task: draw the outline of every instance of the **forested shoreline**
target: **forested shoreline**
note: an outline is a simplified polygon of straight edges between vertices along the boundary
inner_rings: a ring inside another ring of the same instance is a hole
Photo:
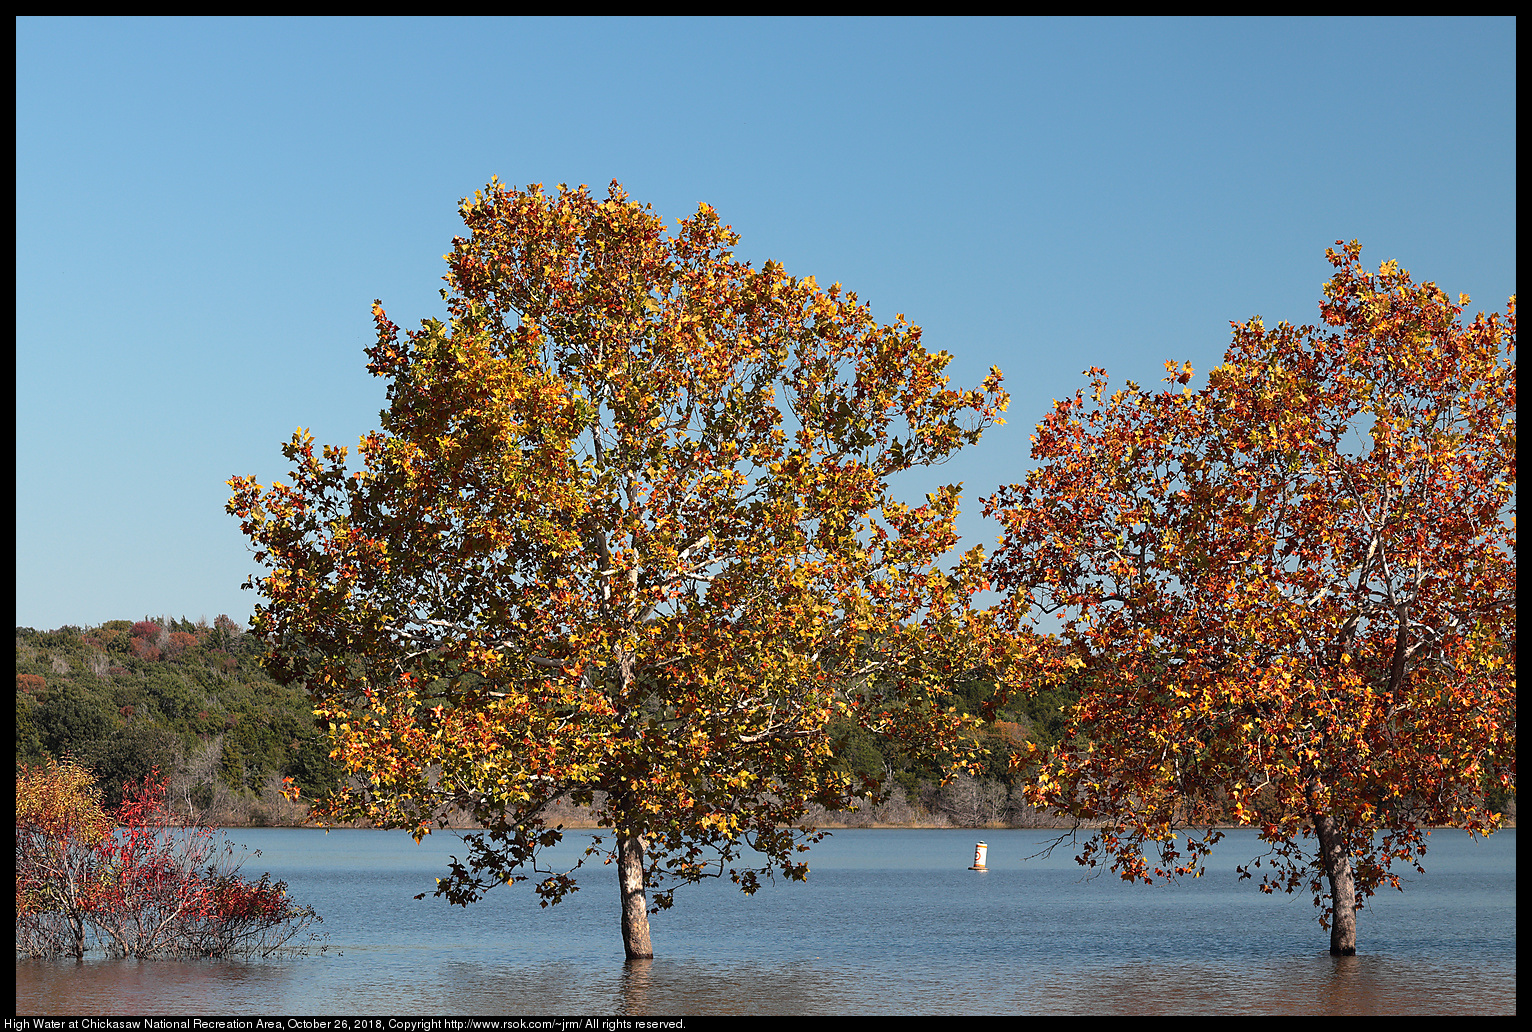
[[[304,692],[279,686],[260,667],[263,645],[225,615],[213,621],[166,617],[108,621],[98,626],[65,626],[50,631],[16,628],[16,762],[18,769],[68,755],[93,771],[109,807],[120,803],[122,783],[140,779],[155,767],[168,776],[172,805],[180,812],[209,824],[229,826],[287,825],[301,823],[307,808],[281,797],[282,777],[292,777],[305,796],[314,797],[334,784],[339,775]]]
[[[169,777],[170,805],[191,820],[223,827],[301,826],[307,823],[309,803],[336,787],[342,774],[305,692],[276,683],[263,668],[264,643],[222,614],[212,621],[165,616],[43,630],[16,628],[17,709],[15,750],[17,770],[69,755],[95,773],[107,805],[118,805],[123,782],[138,780],[156,768]],[[978,776],[963,775],[943,785],[930,761],[907,754],[850,724],[837,727],[839,769],[890,781],[882,798],[863,797],[857,811],[810,810],[804,821],[820,827],[1042,827],[1060,823],[1055,816],[1035,811],[1019,797],[1020,776],[1009,769],[1009,755],[1025,743],[1050,746],[1062,732],[1069,690],[1048,691],[1001,705],[984,724],[985,770]],[[995,688],[981,676],[970,675],[955,682],[947,703],[964,713],[983,714]],[[548,813],[551,825],[595,826],[591,809],[560,801]],[[297,803],[282,796],[283,778],[290,778],[300,791]]]
[[[17,770],[70,755],[95,773],[107,804],[118,805],[123,782],[138,780],[156,768],[169,777],[170,806],[200,823],[224,827],[307,826],[309,804],[336,786],[342,774],[305,692],[278,684],[262,669],[263,643],[225,615],[214,620],[161,617],[39,630],[16,628],[17,705],[15,750]],[[905,754],[854,727],[840,726],[839,768],[872,776],[892,773],[884,798],[863,797],[857,811],[828,811],[812,805],[804,823],[823,828],[890,827],[1069,827],[1069,819],[1032,808],[1020,797],[1020,775],[1009,770],[1009,754],[1028,741],[1044,748],[1059,740],[1074,693],[1066,687],[1006,701],[984,725],[985,769],[979,776],[962,775],[943,785],[931,763]],[[964,713],[983,714],[995,687],[975,674],[955,683],[948,703]],[[595,827],[593,810],[561,800],[548,809],[549,824],[570,828]],[[1516,825],[1515,795],[1496,800],[1510,827]],[[282,796],[283,778],[291,778],[301,792],[297,803]],[[472,827],[468,819],[453,819],[451,827]]]

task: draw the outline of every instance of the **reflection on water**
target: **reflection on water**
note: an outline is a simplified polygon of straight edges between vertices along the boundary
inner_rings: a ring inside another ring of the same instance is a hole
[[[1098,1013],[1143,1014],[1287,1013],[1300,1014],[1515,1013],[1515,968],[1487,971],[1473,964],[1418,964],[1377,957],[1334,958],[1318,952],[1310,957],[1260,963],[1127,962],[1026,970],[1000,963],[981,973],[965,973],[940,964],[914,970],[790,961],[778,964],[664,960],[577,966],[564,962],[516,965],[454,963],[420,970],[413,979],[370,979],[364,971],[315,972],[333,958],[309,958],[301,972],[288,963],[143,961],[69,963],[18,961],[18,1015],[349,1015],[665,1014]]]
[[[846,831],[813,849],[809,884],[768,886],[751,899],[716,882],[678,893],[676,908],[653,918],[657,960],[622,963],[614,881],[606,868],[565,904],[542,911],[524,890],[502,891],[468,910],[411,898],[429,884],[455,840],[416,845],[389,832],[238,831],[237,840],[264,851],[258,865],[288,880],[297,899],[317,905],[335,951],[322,955],[266,961],[17,961],[17,1014],[381,1015],[883,1013],[1514,1013],[1515,1007],[1515,831],[1476,844],[1435,834],[1425,876],[1412,878],[1405,893],[1377,897],[1359,914],[1360,955],[1332,959],[1307,898],[1263,896],[1232,876],[1246,843],[1220,844],[1224,865],[1198,881],[1160,889],[1082,878],[1066,854],[1023,863],[1040,833],[988,831],[990,872],[970,872],[973,832]]]

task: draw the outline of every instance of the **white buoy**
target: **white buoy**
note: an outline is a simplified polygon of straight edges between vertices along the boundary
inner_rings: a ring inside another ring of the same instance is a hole
[[[968,870],[983,871],[987,871],[986,862],[987,846],[985,842],[980,841],[976,844],[974,864]]]

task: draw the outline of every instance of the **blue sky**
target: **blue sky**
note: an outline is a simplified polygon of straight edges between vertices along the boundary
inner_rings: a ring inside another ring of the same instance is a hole
[[[1316,322],[1327,245],[1356,237],[1370,266],[1388,258],[1489,310],[1515,292],[1515,25],[1513,19],[1375,20],[122,20],[17,20],[17,625],[44,628],[162,614],[248,617],[257,597],[238,586],[256,567],[226,503],[228,476],[252,473],[268,484],[287,472],[278,447],[299,426],[348,447],[376,424],[385,389],[364,370],[374,297],[402,327],[435,315],[459,200],[490,180],[604,185],[614,178],[672,223],[706,200],[741,234],[740,255],[854,289],[884,322],[901,312],[924,327],[926,346],[951,351],[953,384],[971,387],[995,363],[1013,397],[1006,424],[948,464],[900,483],[912,500],[939,483],[965,483],[964,541],[991,544],[997,528],[978,517],[979,498],[1028,470],[1028,434],[1054,398],[1074,393],[1087,365],[1155,385],[1168,358],[1208,370],[1228,345],[1230,320]]]

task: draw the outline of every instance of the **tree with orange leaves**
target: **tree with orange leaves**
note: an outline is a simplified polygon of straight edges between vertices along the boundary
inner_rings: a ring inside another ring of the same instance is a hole
[[[113,821],[101,804],[101,795],[90,772],[72,758],[57,760],[50,757],[43,765],[18,769],[16,779],[16,922],[18,951],[44,955],[84,956],[89,944],[91,897],[97,882],[99,846],[112,835]]]
[[[273,675],[309,687],[353,782],[324,812],[426,835],[456,808],[481,826],[436,893],[464,905],[494,885],[545,875],[535,886],[546,906],[576,888],[575,871],[543,870],[538,852],[561,838],[544,814],[559,797],[594,806],[614,841],[586,852],[617,861],[627,956],[650,957],[649,907],[668,908],[677,885],[726,874],[750,893],[765,874],[803,879],[802,835],[790,829],[811,802],[838,809],[868,787],[835,770],[830,722],[846,719],[961,762],[972,748],[962,718],[935,705],[936,688],[970,662],[961,635],[979,579],[977,552],[946,573],[936,562],[956,541],[957,488],[944,488],[914,508],[892,498],[887,480],[899,471],[942,461],[998,420],[1006,400],[997,369],[974,391],[947,387],[945,353],[925,350],[918,326],[877,323],[852,293],[735,259],[736,236],[706,204],[673,232],[614,184],[604,201],[579,188],[513,190],[494,182],[460,207],[468,231],[448,256],[448,322],[429,320],[403,339],[378,304],[370,370],[390,383],[382,429],[361,439],[362,470],[348,471],[344,449],[315,450],[301,430],[283,450],[296,465],[290,486],[234,477],[230,505],[267,569],[253,626],[271,642]],[[736,866],[747,844],[765,856],[765,867]]]
[[[1030,799],[1100,824],[1078,859],[1108,865],[1131,881],[1195,874],[1220,833],[1206,824],[1214,802],[1269,843],[1261,890],[1311,890],[1335,955],[1356,952],[1356,909],[1383,884],[1400,887],[1394,861],[1419,867],[1433,824],[1489,834],[1502,819],[1486,805],[1486,791],[1515,791],[1515,297],[1505,311],[1462,320],[1465,294],[1455,304],[1433,283],[1416,284],[1394,261],[1366,273],[1357,243],[1338,244],[1320,312],[1331,331],[1235,322],[1232,346],[1204,388],[1145,392],[1134,384],[1110,394],[1104,370],[1088,369],[1093,389],[1057,403],[1032,439],[1039,468],[985,503],[1005,529],[988,571],[1008,596],[1001,623],[1021,629],[1046,611],[1063,615],[1065,649],[1050,662],[1082,689],[1068,741],[1041,765]],[[1193,369],[1168,363],[1171,384],[1188,384]],[[1201,823],[1207,830],[1180,843],[1176,831]]]

